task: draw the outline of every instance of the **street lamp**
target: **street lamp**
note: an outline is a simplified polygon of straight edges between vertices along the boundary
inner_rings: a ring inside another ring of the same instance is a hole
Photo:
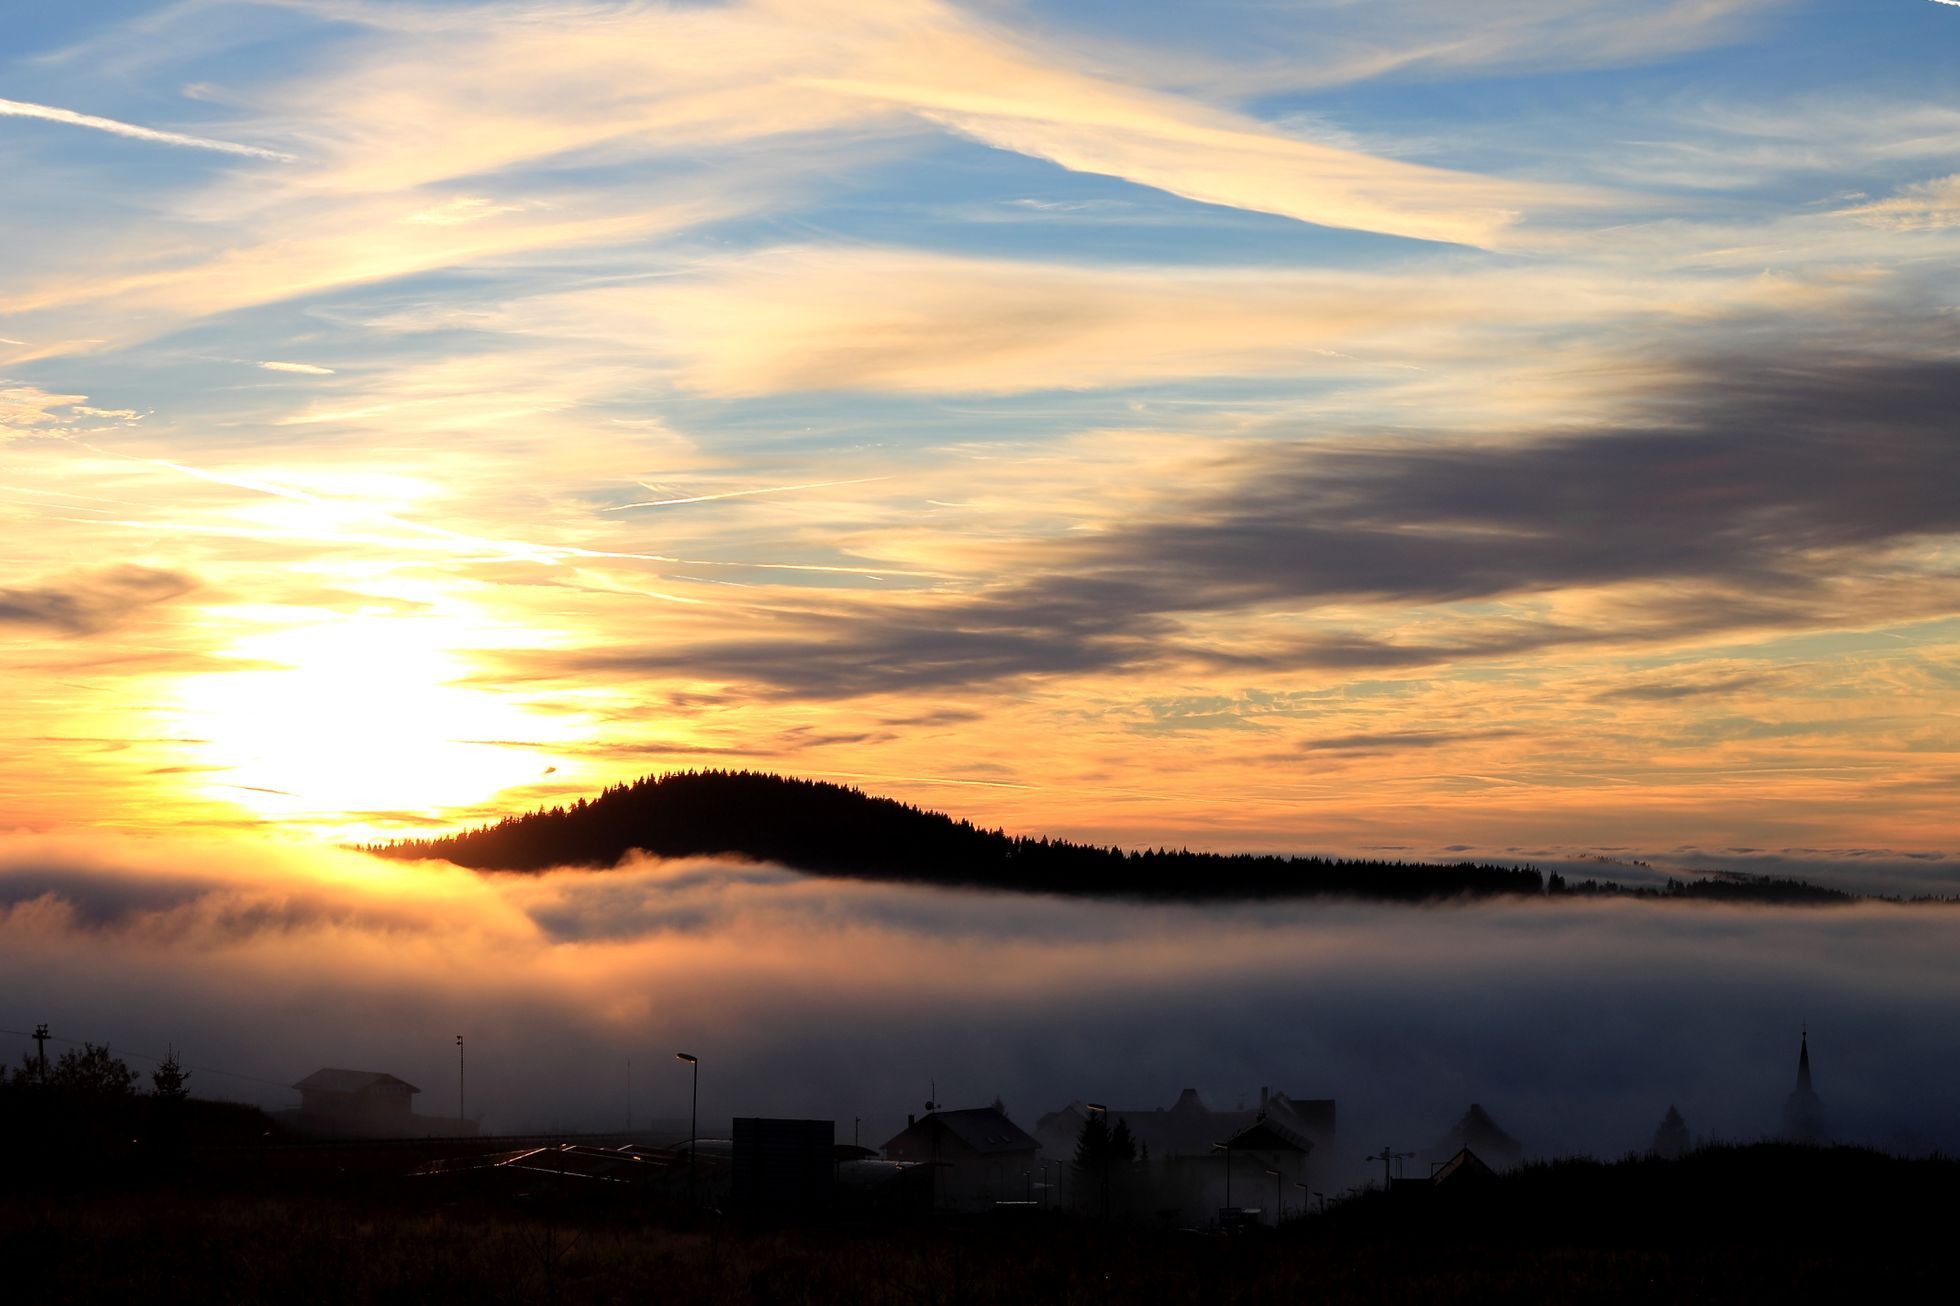
[[[1268,1169],[1264,1172],[1275,1179],[1275,1211],[1274,1220],[1275,1228],[1279,1225],[1283,1211],[1283,1190],[1282,1186],[1283,1178],[1282,1172],[1276,1169]]]
[[[689,1156],[689,1207],[691,1211],[695,1206],[695,1181],[698,1147],[698,1084],[699,1060],[696,1056],[683,1052],[676,1052],[677,1061],[689,1064],[692,1070],[692,1089],[690,1123]]]
[[[455,1044],[458,1050],[459,1080],[458,1093],[459,1097],[458,1118],[458,1130],[462,1130],[462,1122],[466,1119],[465,1098],[464,1038],[460,1033],[455,1036]]]
[[[1102,1157],[1101,1196],[1102,1220],[1107,1223],[1109,1211],[1109,1164],[1110,1142],[1107,1124],[1107,1108],[1104,1104],[1084,1103],[1086,1110],[1093,1116],[1102,1117],[1104,1127],[1101,1148]]]
[[[1220,1144],[1216,1143],[1212,1145],[1212,1151],[1223,1152],[1225,1157],[1225,1209],[1229,1211],[1232,1207],[1231,1196],[1231,1146],[1229,1142]]]

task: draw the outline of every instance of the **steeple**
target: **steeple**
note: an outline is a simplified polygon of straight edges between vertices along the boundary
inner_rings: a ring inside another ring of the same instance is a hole
[[[1801,1033],[1796,1085],[1786,1100],[1784,1108],[1784,1136],[1791,1141],[1812,1144],[1822,1143],[1827,1139],[1822,1103],[1813,1089],[1807,1042],[1807,1027]]]

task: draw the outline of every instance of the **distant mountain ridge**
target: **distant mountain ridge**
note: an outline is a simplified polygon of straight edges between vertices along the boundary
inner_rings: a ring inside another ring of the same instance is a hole
[[[745,771],[696,771],[646,777],[563,807],[536,811],[452,836],[374,846],[367,851],[397,859],[440,859],[477,870],[530,872],[563,865],[611,867],[632,850],[666,858],[736,855],[824,875],[1078,896],[1181,900],[1259,899],[1328,895],[1411,901],[1542,893],[1545,879],[1536,869],[1467,863],[1434,865],[1262,855],[1226,855],[1165,849],[1133,851],[1047,839],[1018,838],[838,784]]]

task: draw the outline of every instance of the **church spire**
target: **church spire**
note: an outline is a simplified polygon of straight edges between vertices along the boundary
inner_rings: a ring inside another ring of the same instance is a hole
[[[1801,1037],[1796,1086],[1785,1102],[1785,1137],[1798,1143],[1817,1144],[1826,1141],[1822,1103],[1813,1089],[1806,1028]]]

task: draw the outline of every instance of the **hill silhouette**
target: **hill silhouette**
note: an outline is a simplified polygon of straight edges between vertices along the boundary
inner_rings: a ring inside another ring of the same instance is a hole
[[[1331,895],[1403,901],[1543,892],[1544,879],[1536,869],[1465,863],[1439,865],[1263,855],[1227,855],[1164,849],[1134,851],[1048,839],[1016,837],[838,784],[744,771],[696,771],[649,777],[608,789],[593,799],[513,817],[453,836],[372,846],[367,851],[397,859],[440,859],[478,870],[527,872],[568,865],[610,867],[635,849],[659,857],[735,855],[831,876],[1082,896],[1177,900],[1255,899]]]

